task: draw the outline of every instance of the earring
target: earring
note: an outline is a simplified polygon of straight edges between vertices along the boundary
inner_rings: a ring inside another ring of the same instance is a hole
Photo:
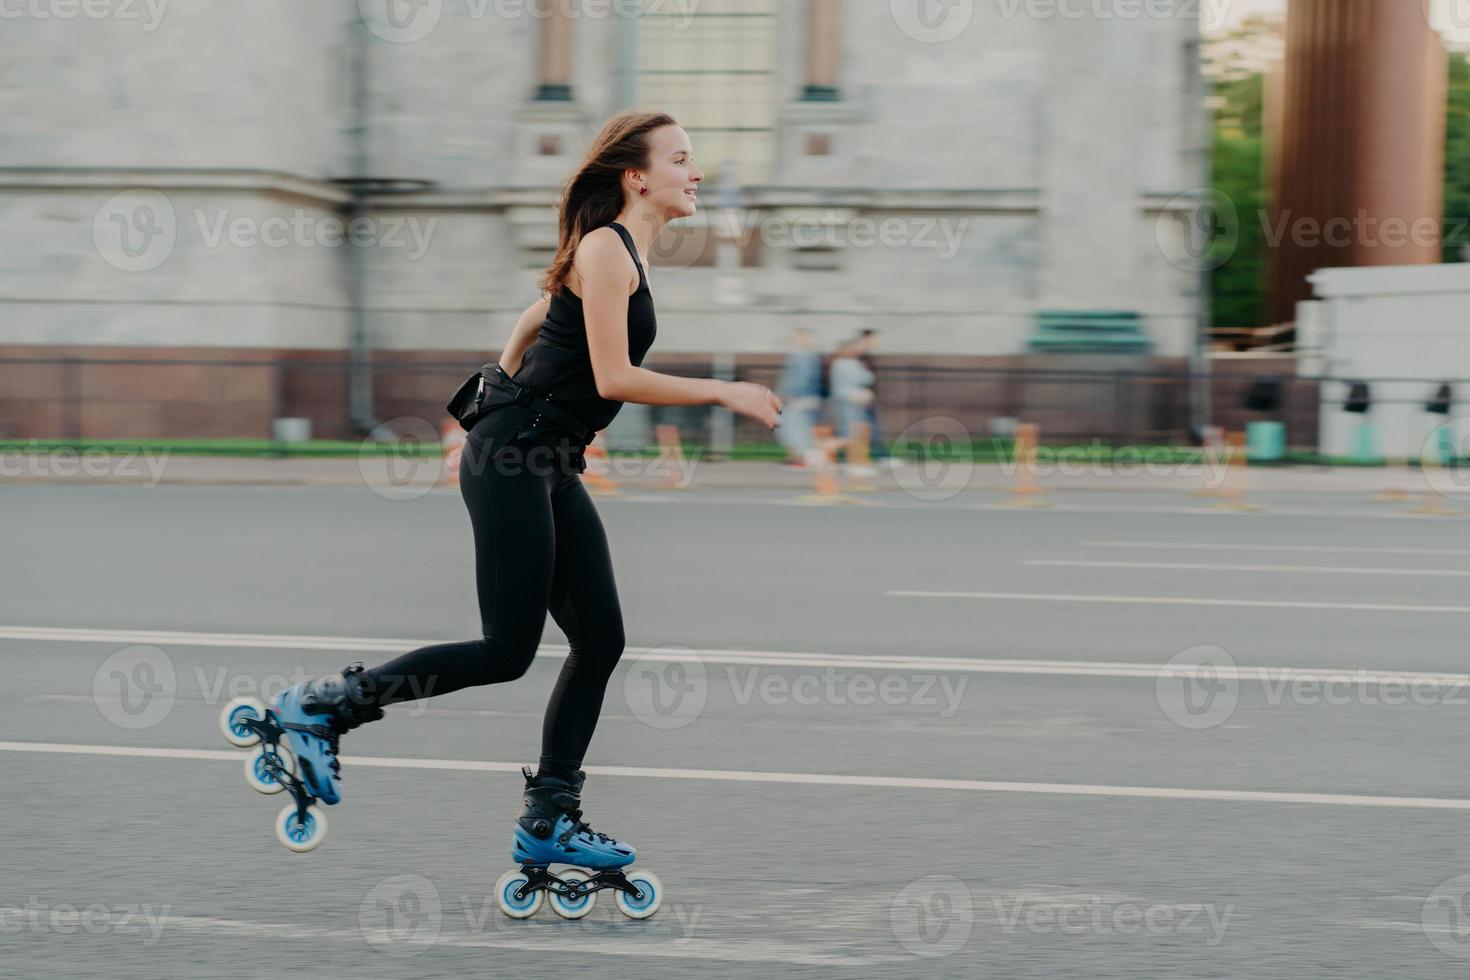
[[[641,186],[639,192],[641,196],[646,196],[648,192],[647,186]]]

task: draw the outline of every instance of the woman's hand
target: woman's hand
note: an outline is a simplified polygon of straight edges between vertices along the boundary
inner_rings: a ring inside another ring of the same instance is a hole
[[[776,428],[780,423],[780,415],[782,408],[782,401],[774,392],[762,385],[746,382],[727,382],[722,391],[721,406],[730,410],[758,421],[770,429]]]

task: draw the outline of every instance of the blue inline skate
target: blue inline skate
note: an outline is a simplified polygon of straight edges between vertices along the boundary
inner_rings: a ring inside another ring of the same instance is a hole
[[[219,720],[226,740],[239,747],[260,746],[245,761],[245,779],[252,789],[267,795],[288,791],[294,801],[279,813],[275,823],[278,841],[295,853],[313,850],[326,838],[327,824],[325,813],[316,804],[334,805],[340,801],[339,735],[384,715],[372,698],[360,662],[335,675],[330,675],[290,687],[274,698],[269,709],[255,698],[236,698],[226,705]]]
[[[661,907],[662,885],[653,873],[641,870],[625,874],[623,870],[637,858],[634,847],[593,830],[583,821],[580,797],[585,775],[580,769],[570,779],[547,775],[534,776],[529,768],[523,768],[526,784],[523,808],[514,833],[513,858],[522,866],[502,874],[496,886],[498,906],[508,917],[524,919],[535,915],[547,895],[555,913],[566,919],[579,919],[592,912],[596,891],[612,889],[620,912],[632,919],[647,919]],[[550,864],[573,865],[571,869],[553,875]]]

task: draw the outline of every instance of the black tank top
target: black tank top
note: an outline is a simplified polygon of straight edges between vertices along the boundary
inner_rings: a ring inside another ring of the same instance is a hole
[[[571,412],[593,430],[601,430],[611,423],[624,402],[602,398],[598,393],[589,352],[582,300],[565,285],[553,297],[538,338],[524,353],[521,365],[512,380],[539,393]],[[628,298],[628,350],[631,364],[639,367],[656,336],[656,316],[649,285],[630,233],[618,222],[609,225],[622,239],[638,268],[640,284],[638,290]]]

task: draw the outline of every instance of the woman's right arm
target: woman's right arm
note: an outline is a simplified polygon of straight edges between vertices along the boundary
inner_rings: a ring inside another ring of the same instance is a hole
[[[513,376],[519,369],[524,353],[537,339],[549,309],[550,301],[549,297],[543,297],[522,313],[499,357],[498,362],[508,375]]]
[[[587,234],[577,248],[575,266],[580,278],[590,357],[599,395],[606,399],[650,405],[679,406],[718,405],[755,419],[773,429],[779,424],[781,399],[762,385],[705,378],[686,378],[654,372],[631,364],[627,341],[628,288],[632,274],[637,271],[619,235],[608,227]]]

